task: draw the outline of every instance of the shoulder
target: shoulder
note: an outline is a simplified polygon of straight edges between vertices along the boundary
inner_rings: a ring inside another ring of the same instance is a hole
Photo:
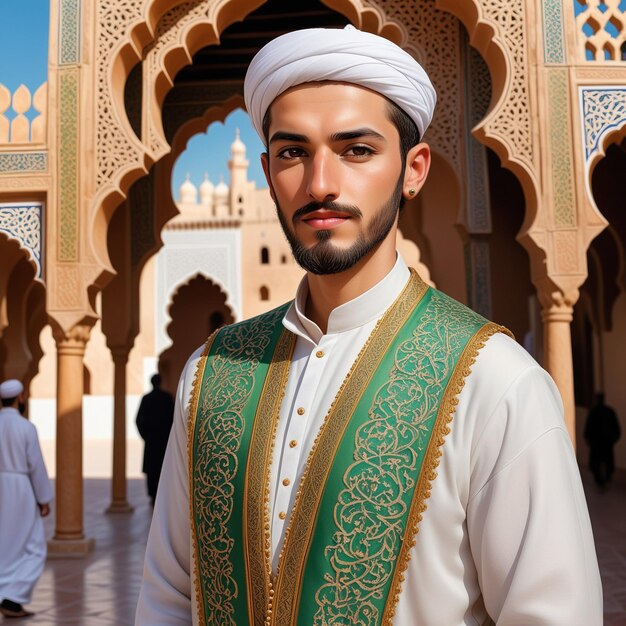
[[[485,481],[499,468],[506,466],[549,433],[558,432],[559,437],[567,437],[560,394],[554,382],[525,349],[508,336],[498,333],[490,338],[479,352],[459,399],[457,414],[453,423],[453,431],[457,430],[457,444],[466,449],[474,478],[480,476],[479,484]]]

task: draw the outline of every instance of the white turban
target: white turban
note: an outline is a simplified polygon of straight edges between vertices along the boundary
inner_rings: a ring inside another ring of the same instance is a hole
[[[24,391],[24,387],[20,381],[15,379],[10,379],[0,384],[0,399],[10,399],[15,398]]]
[[[276,97],[293,86],[308,82],[327,81],[347,82],[361,86],[381,94],[400,107],[415,122],[421,137],[432,119],[436,100],[436,92],[425,71],[415,59],[397,45],[382,37],[348,26],[343,29],[312,28],[291,32],[278,37],[267,44],[255,55],[247,71],[244,86],[245,103],[255,129],[265,143],[261,124],[266,112]]]

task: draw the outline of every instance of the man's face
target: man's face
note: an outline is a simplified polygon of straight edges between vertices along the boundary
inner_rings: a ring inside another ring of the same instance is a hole
[[[330,274],[347,270],[382,246],[395,246],[397,212],[403,189],[403,165],[400,154],[398,132],[388,115],[386,98],[358,86],[341,83],[313,83],[296,87],[282,94],[271,104],[268,153],[262,160],[281,223],[297,261],[308,271],[318,274]]]

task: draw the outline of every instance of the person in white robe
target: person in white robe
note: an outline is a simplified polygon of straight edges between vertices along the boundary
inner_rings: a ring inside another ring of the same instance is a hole
[[[246,105],[254,125],[269,151],[262,160],[279,216],[298,262],[308,271],[281,323],[297,337],[279,414],[272,459],[270,490],[270,559],[275,573],[297,492],[310,453],[331,406],[370,335],[410,280],[409,269],[395,250],[398,201],[394,221],[385,237],[346,267],[345,255],[315,256],[316,247],[336,238],[336,250],[369,215],[381,182],[362,163],[389,165],[392,155],[376,114],[380,96],[400,108],[414,123],[420,138],[431,120],[436,97],[426,73],[406,52],[380,37],[351,29],[308,29],[277,37],[259,52],[249,68],[245,85]],[[602,622],[602,591],[590,522],[575,455],[564,424],[562,401],[553,380],[518,343],[504,334],[494,334],[480,351],[462,388],[415,541],[391,623],[395,626],[474,626],[493,623],[503,626],[600,626]],[[175,413],[147,546],[143,581],[135,619],[137,626],[177,626],[204,623],[196,601],[197,572],[193,557],[189,483],[189,407],[201,348],[187,361],[176,396]],[[430,154],[421,142],[403,154],[406,166],[399,177],[402,199],[414,198],[426,179]]]
[[[7,618],[25,617],[32,614],[22,606],[31,602],[33,590],[44,568],[47,550],[42,518],[48,515],[53,494],[41,451],[35,426],[21,415],[18,409],[23,401],[23,384],[13,378],[0,384],[0,397],[2,401],[0,412],[0,601],[0,612]]]

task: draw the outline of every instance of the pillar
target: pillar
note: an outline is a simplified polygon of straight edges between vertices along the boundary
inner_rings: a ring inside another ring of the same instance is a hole
[[[126,485],[126,367],[128,360],[129,352],[128,348],[115,348],[111,350],[114,364],[114,411],[112,481],[112,498],[111,503],[106,513],[129,513],[133,511],[127,500]]]
[[[544,366],[553,378],[560,392],[563,401],[566,426],[574,448],[576,444],[575,433],[575,409],[574,386],[571,333],[571,324],[573,317],[573,306],[565,304],[554,304],[543,308],[542,313],[544,332]]]
[[[67,333],[59,330],[54,331],[57,350],[57,413],[55,531],[53,538],[49,543],[49,556],[84,556],[93,549],[94,541],[85,536],[83,526],[82,420],[82,405],[84,380],[83,359],[90,331],[90,327],[78,325]]]

